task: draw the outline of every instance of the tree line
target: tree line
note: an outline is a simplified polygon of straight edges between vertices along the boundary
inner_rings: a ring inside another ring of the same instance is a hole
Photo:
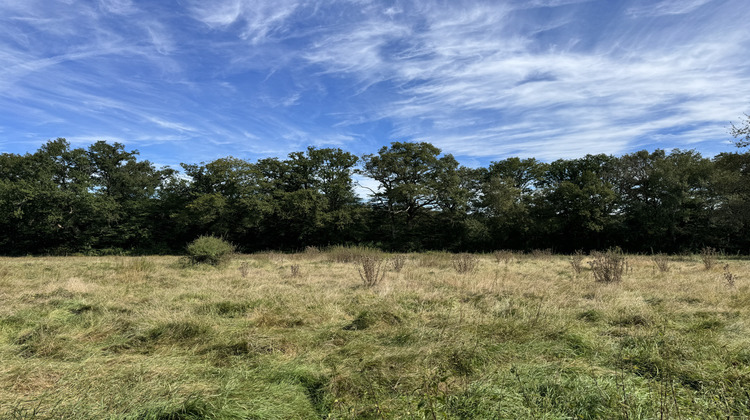
[[[619,246],[629,252],[689,252],[708,246],[734,253],[750,252],[750,153],[723,153],[709,159],[694,150],[640,151],[617,157],[601,154],[545,163],[532,158],[507,158],[476,169],[461,166],[453,156],[428,143],[395,142],[361,158],[338,148],[313,148],[289,154],[286,159],[266,158],[253,162],[231,157],[195,164],[181,164],[182,171],[158,167],[118,143],[97,142],[86,148],[73,148],[64,138],[49,141],[32,154],[0,154],[0,253],[7,255],[43,254],[170,253],[181,252],[187,243],[203,234],[223,237],[245,252],[264,250],[298,250],[313,246],[366,244],[394,251],[444,250],[469,251],[552,249],[559,253]],[[377,185],[364,200],[357,196],[355,180],[369,178]]]

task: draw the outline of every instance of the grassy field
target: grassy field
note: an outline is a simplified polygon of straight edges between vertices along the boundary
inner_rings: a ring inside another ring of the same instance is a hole
[[[456,271],[450,253],[407,254],[403,270],[388,269],[381,284],[365,288],[349,251],[341,248],[328,252],[241,255],[222,267],[183,267],[178,257],[90,257],[0,258],[0,418],[153,419],[227,418],[246,419],[381,418],[441,419],[446,418],[744,418],[750,416],[750,273],[750,260],[721,259],[707,270],[698,256],[670,257],[668,272],[661,272],[649,256],[630,256],[621,283],[595,282],[588,265],[577,275],[566,256],[479,256],[477,269],[461,274]]]

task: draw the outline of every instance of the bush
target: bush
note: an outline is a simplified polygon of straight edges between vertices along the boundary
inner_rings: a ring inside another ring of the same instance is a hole
[[[453,266],[456,271],[461,274],[465,274],[471,272],[475,270],[478,264],[478,259],[473,255],[468,253],[456,254],[452,259]]]
[[[621,250],[617,249],[609,249],[606,253],[592,252],[591,255],[594,259],[593,261],[589,262],[596,281],[607,283],[619,282],[622,280],[622,276],[627,264],[627,262]]]
[[[234,252],[235,248],[233,245],[223,239],[212,236],[202,236],[191,242],[187,247],[187,252],[189,261],[194,264],[202,264],[219,265],[229,260]]]
[[[358,261],[357,269],[364,286],[369,288],[377,285],[384,279],[386,268],[383,259],[378,255],[367,255],[359,258]]]

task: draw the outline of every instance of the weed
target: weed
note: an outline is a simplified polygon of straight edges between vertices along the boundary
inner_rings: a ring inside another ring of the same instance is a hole
[[[477,257],[472,254],[464,253],[453,256],[452,261],[453,266],[456,271],[461,274],[464,274],[472,272],[477,268],[478,262]]]
[[[364,286],[368,288],[374,287],[384,279],[386,271],[384,261],[381,256],[370,255],[359,257],[358,262],[357,269]]]
[[[575,274],[579,274],[581,273],[583,269],[582,264],[584,258],[584,254],[582,250],[577,250],[571,257],[569,261],[573,269]]]
[[[734,288],[736,283],[736,276],[732,273],[730,272],[729,268],[729,264],[725,264],[724,267],[723,271],[723,275],[726,285],[731,288]]]
[[[400,272],[403,268],[406,262],[406,256],[402,254],[398,254],[393,256],[392,261],[393,270],[396,272]]]
[[[701,249],[700,256],[701,260],[704,265],[705,269],[708,270],[712,269],[716,263],[717,257],[717,252],[715,248],[709,247],[705,247]]]
[[[668,256],[662,253],[658,253],[651,257],[652,262],[655,264],[659,272],[664,273],[669,272],[670,269]]]
[[[248,276],[250,269],[250,267],[248,263],[246,262],[242,262],[239,267],[239,271],[242,278],[246,278]]]
[[[290,267],[290,273],[291,277],[297,277],[301,276],[301,272],[300,265],[298,264],[292,264]]]
[[[514,252],[510,250],[498,250],[493,253],[494,258],[497,263],[507,263],[511,262],[514,256]]]
[[[606,283],[620,282],[626,267],[626,260],[620,249],[611,249],[604,253],[600,252],[592,252],[591,255],[595,260],[589,262],[595,281]]]
[[[546,249],[536,249],[532,250],[531,254],[534,259],[542,260],[546,261],[550,260],[553,254],[552,249],[548,248]]]

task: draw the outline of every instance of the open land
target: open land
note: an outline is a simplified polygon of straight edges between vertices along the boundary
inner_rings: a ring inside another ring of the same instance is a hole
[[[222,267],[186,266],[180,257],[0,257],[0,418],[157,419],[223,418],[291,419],[334,418],[737,418],[750,416],[750,275],[750,260],[720,257],[712,268],[706,268],[698,255],[669,256],[667,271],[661,271],[650,256],[628,256],[621,282],[597,282],[585,261],[581,273],[574,272],[569,255],[476,255],[477,267],[458,273],[455,256],[445,253],[405,254],[405,266],[396,272],[390,253],[383,281],[365,288],[356,265],[358,249],[339,248],[324,252],[241,254]]]

